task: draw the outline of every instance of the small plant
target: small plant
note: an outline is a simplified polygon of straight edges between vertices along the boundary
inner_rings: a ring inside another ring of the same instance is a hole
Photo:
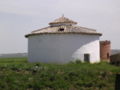
[[[82,61],[78,59],[74,62],[77,64],[83,63],[82,62]]]
[[[104,62],[92,64],[88,63],[83,63],[79,60],[77,60],[74,62],[67,64],[59,64],[61,65],[56,64],[52,64],[34,63],[29,63],[27,62],[27,58],[16,58],[12,59],[12,58],[10,59],[0,59],[0,90],[17,90],[19,87],[19,90],[112,90],[114,89],[115,79],[115,75],[120,72],[120,67],[117,67]]]

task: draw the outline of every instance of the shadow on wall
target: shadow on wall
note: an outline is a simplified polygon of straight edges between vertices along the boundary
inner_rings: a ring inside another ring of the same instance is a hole
[[[33,59],[33,55],[35,55],[34,60],[37,60],[38,58],[42,61],[40,62],[46,62],[44,61],[48,62],[51,61],[55,62],[56,59],[56,62],[68,62],[68,60],[72,60],[72,56],[74,52],[85,45],[86,45],[97,40],[99,40],[99,36],[92,35],[88,36],[90,35],[77,35],[73,34],[75,35],[70,34],[72,35],[63,34],[59,35],[56,34],[52,35],[47,35],[49,34],[46,35],[34,36],[34,38],[28,38],[31,39],[29,43],[30,46],[31,44],[29,52],[32,52],[30,56],[31,56],[31,60]],[[40,56],[42,57],[39,57]]]
[[[92,62],[90,63],[95,62],[92,60],[95,60],[96,63],[97,61],[96,62],[97,58],[99,60],[100,59],[99,55],[98,51],[99,53],[99,42],[96,38],[96,40],[94,40],[90,42],[83,44],[82,46],[77,49],[75,50],[77,51],[75,51],[73,56],[77,59],[79,58],[82,57],[81,59],[83,63],[84,61],[87,62]],[[94,43],[93,44],[93,42],[94,42]],[[98,44],[98,45],[97,46],[97,44]],[[81,56],[80,57],[80,55],[81,55]],[[98,60],[98,62],[99,62],[99,61]],[[77,58],[77,57],[78,57],[78,58]]]

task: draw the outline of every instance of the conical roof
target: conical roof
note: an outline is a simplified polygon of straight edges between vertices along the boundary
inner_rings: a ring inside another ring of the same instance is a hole
[[[50,26],[40,29],[33,31],[29,34],[25,35],[26,37],[34,35],[49,34],[78,34],[93,35],[97,35],[101,36],[102,34],[97,32],[96,30],[88,28],[75,25],[73,25],[78,23],[76,22],[71,20],[63,16],[57,19],[52,22],[48,23],[50,24]]]
[[[74,25],[72,24],[76,24],[78,23],[65,17],[64,18],[64,14],[63,16],[59,18],[54,20],[54,21],[49,23],[49,25],[62,24],[69,24]]]

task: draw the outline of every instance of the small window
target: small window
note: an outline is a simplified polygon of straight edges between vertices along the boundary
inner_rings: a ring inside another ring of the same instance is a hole
[[[59,31],[64,31],[64,28],[59,28],[58,32]]]

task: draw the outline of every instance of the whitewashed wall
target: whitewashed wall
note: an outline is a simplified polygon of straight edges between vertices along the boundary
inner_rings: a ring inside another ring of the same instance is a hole
[[[47,34],[45,35],[41,35],[29,36],[28,39],[28,58],[30,62],[36,62],[59,63],[66,63],[73,60],[80,59],[82,61],[84,61],[84,53],[89,53],[90,55],[90,61],[91,63],[98,62],[100,61],[99,38],[99,36],[97,35],[88,35],[72,34]]]

